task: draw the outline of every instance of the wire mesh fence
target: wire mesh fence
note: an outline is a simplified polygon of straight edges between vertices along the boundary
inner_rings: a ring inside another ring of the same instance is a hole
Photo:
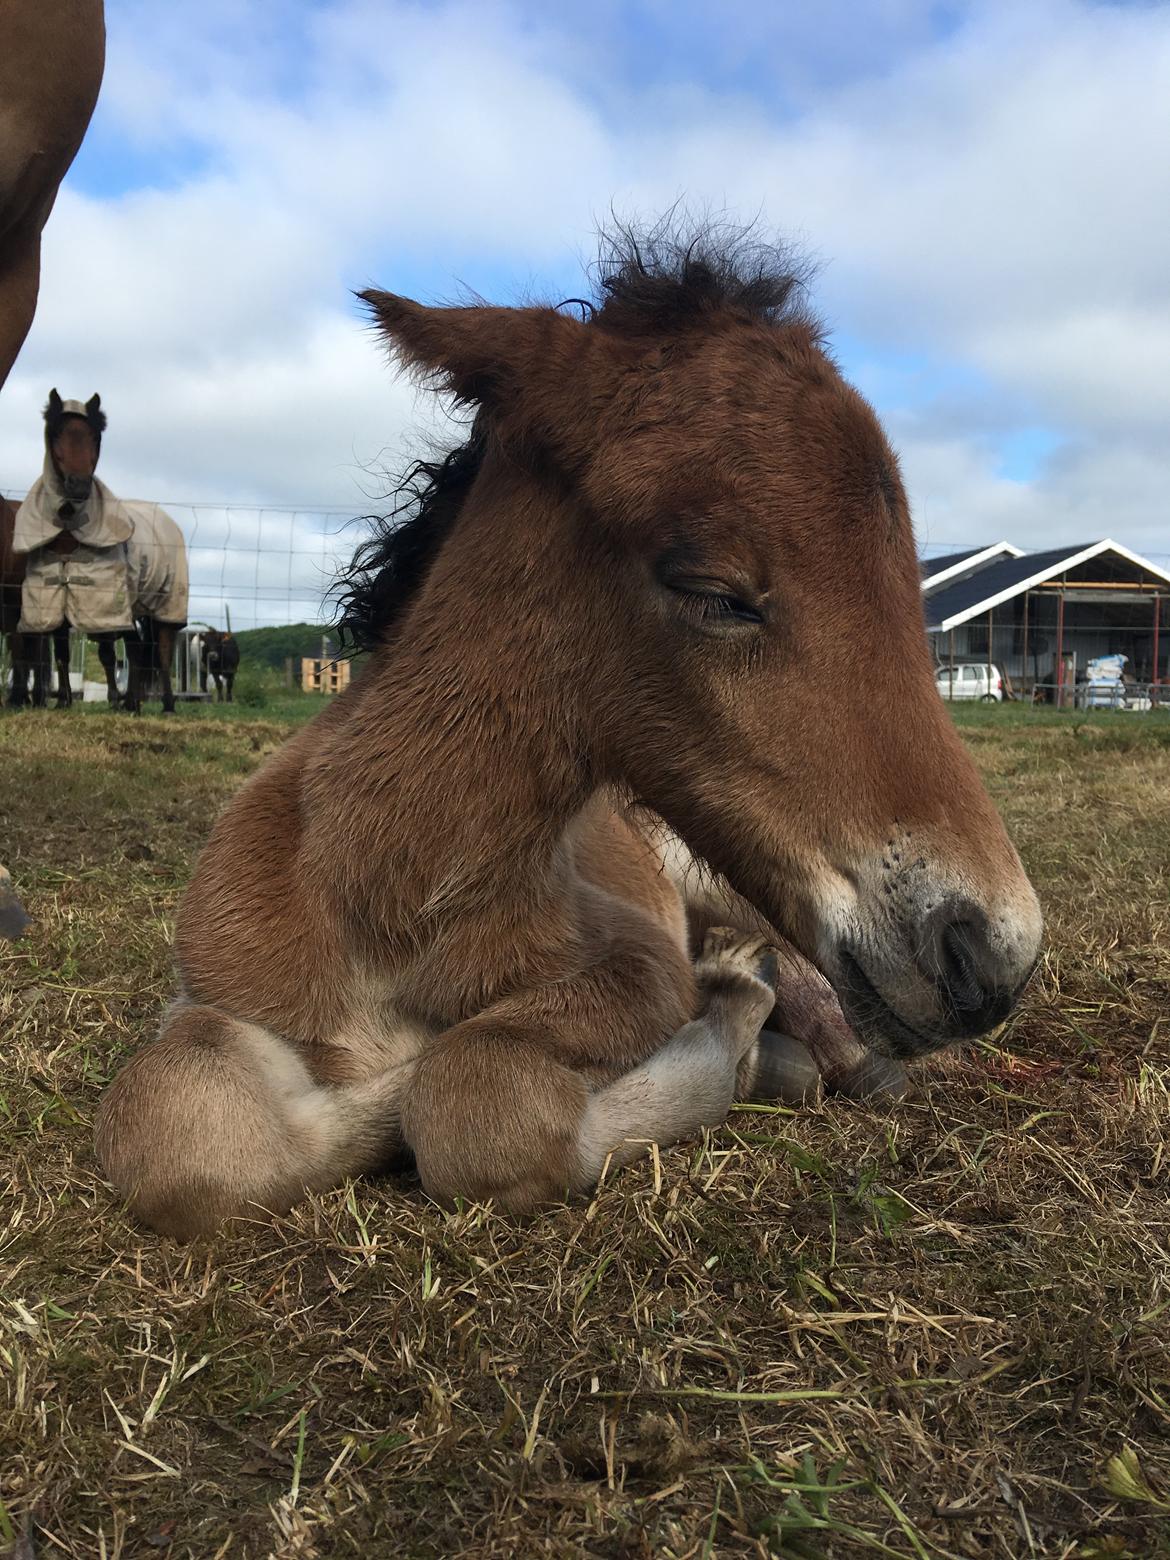
[[[328,594],[340,568],[348,563],[364,533],[357,511],[336,506],[252,506],[170,501],[156,505],[177,523],[185,544],[188,578],[188,617],[213,624],[242,630],[300,622],[327,624],[333,615]],[[16,504],[23,494],[4,494]]]
[[[189,619],[239,631],[297,623],[328,624],[334,616],[329,594],[340,569],[348,562],[364,532],[353,511],[339,508],[298,508],[229,506],[195,503],[169,503],[163,506],[179,524],[185,539],[189,561]]]
[[[330,670],[335,649],[324,636],[337,615],[331,588],[368,532],[357,509],[325,505],[248,505],[170,500],[157,506],[175,521],[182,538],[187,574],[186,633],[175,645],[175,683],[193,696],[201,692],[203,635],[208,628],[241,634],[274,665],[281,659],[279,630],[302,624],[305,629],[287,655],[311,656],[318,662],[314,686],[333,687],[338,679]],[[951,671],[940,691],[946,698],[1021,698],[1028,703],[1075,704],[1085,667],[1093,656],[1122,651],[1128,662],[1125,679],[1112,692],[1085,706],[1132,709],[1165,708],[1170,701],[1156,646],[1152,646],[1147,603],[1139,603],[1128,613],[1089,625],[1079,624],[1071,612],[1062,626],[1059,666],[1055,638],[1037,608],[1021,643],[1020,627],[1001,620],[986,627],[975,621],[957,635],[931,637],[936,666]],[[93,678],[92,656],[76,634],[71,663],[73,680],[88,687]],[[927,542],[920,550],[925,560],[979,549],[981,543]],[[968,665],[1001,675],[1002,686],[996,694],[963,674]],[[8,583],[5,627],[14,626],[15,587]],[[1146,558],[1170,572],[1170,554],[1145,554]],[[6,683],[11,678],[0,642],[0,663]],[[1169,627],[1160,659],[1170,646]],[[24,495],[5,494],[15,503]]]

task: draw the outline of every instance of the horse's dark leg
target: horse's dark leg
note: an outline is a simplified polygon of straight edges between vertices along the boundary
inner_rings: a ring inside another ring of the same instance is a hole
[[[8,702],[11,708],[24,708],[29,702],[29,690],[28,686],[29,668],[26,636],[14,630],[6,636],[11,666],[12,683],[8,695]]]
[[[111,708],[117,709],[120,701],[117,687],[115,642],[117,636],[107,635],[98,635],[97,640],[99,661],[106,675],[108,701]]]
[[[33,676],[32,703],[34,707],[41,708],[47,707],[51,665],[50,635],[46,634],[33,634],[25,636],[25,643],[29,650]]]
[[[53,652],[57,670],[58,684],[56,703],[58,708],[69,708],[72,703],[72,693],[70,677],[70,630],[68,622],[63,622],[53,634]]]
[[[139,634],[136,630],[125,636],[123,641],[126,653],[128,672],[127,690],[124,707],[130,712],[136,715],[141,714],[144,692],[144,671],[145,649]]]
[[[151,645],[156,649],[158,664],[162,685],[162,707],[164,713],[175,713],[175,701],[172,683],[172,665],[176,630],[173,626],[152,621],[151,626]]]

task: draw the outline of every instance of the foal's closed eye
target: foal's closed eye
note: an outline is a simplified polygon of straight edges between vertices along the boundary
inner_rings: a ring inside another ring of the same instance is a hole
[[[762,610],[743,597],[724,588],[713,582],[677,579],[665,581],[667,588],[678,600],[685,618],[696,627],[716,630],[759,627],[766,621]]]

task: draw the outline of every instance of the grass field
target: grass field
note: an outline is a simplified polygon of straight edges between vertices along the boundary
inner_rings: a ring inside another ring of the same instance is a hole
[[[280,1226],[183,1249],[131,1227],[95,1170],[89,1133],[97,1095],[127,1050],[149,1033],[170,990],[170,935],[178,894],[219,805],[307,709],[299,699],[136,720],[79,710],[0,717],[0,850],[36,923],[24,942],[0,947],[0,1544],[19,1556],[625,1556],[1152,1556],[1170,1552],[1170,724],[1159,716],[958,712],[1046,905],[1050,940],[1042,972],[997,1042],[919,1070],[911,1098],[889,1115],[838,1101],[810,1111],[741,1110],[705,1142],[675,1148],[619,1174],[590,1201],[524,1224],[476,1206],[445,1215],[410,1180],[363,1181],[306,1204]]]

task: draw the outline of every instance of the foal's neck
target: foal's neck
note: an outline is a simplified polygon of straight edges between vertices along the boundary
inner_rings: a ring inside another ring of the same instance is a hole
[[[553,938],[572,935],[572,906],[566,903],[574,871],[568,829],[595,789],[580,733],[572,651],[563,628],[564,585],[526,553],[517,528],[509,535],[472,515],[447,546],[393,641],[378,652],[328,731],[307,776],[312,822],[333,879],[344,884],[345,906],[375,937],[429,942],[449,936],[488,936],[528,947],[539,941],[537,922]]]

